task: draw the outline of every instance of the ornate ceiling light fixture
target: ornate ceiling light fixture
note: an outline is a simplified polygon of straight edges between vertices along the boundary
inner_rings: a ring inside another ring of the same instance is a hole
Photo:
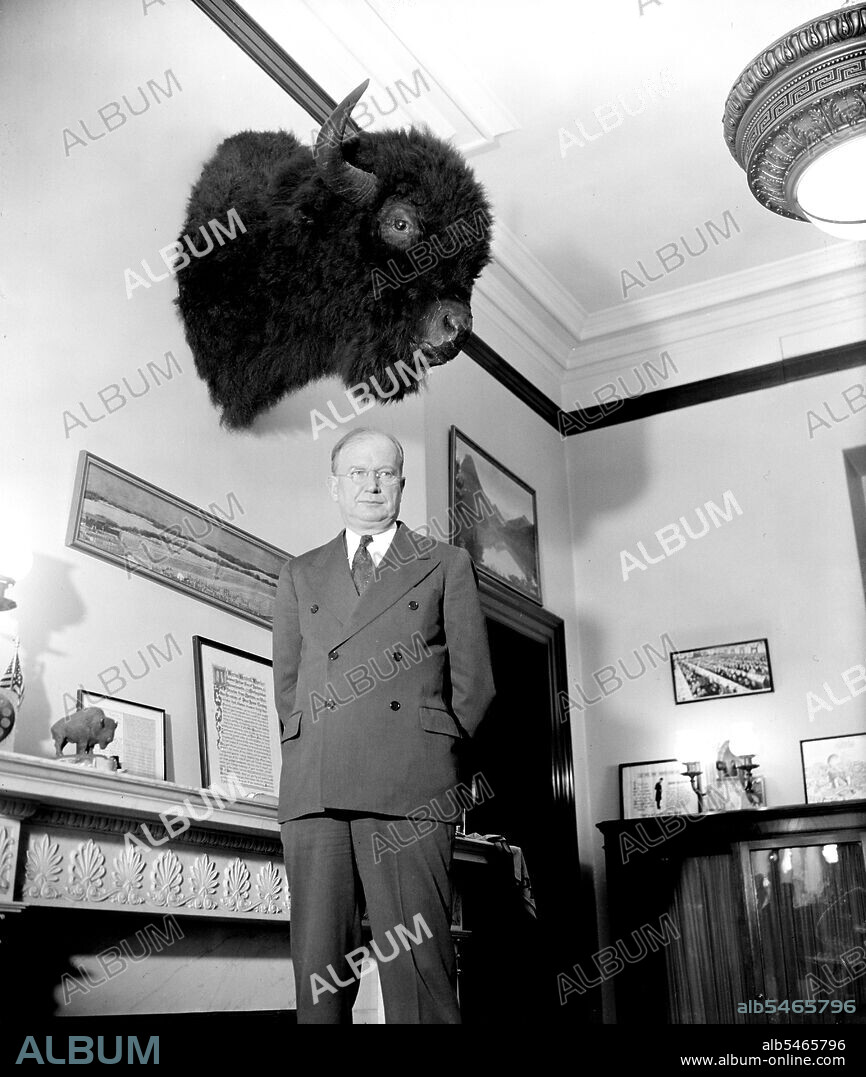
[[[866,3],[834,10],[785,34],[754,58],[739,75],[727,98],[723,122],[725,138],[733,156],[744,170],[754,197],[769,210],[792,219],[810,221],[828,233],[847,239],[866,239]]]

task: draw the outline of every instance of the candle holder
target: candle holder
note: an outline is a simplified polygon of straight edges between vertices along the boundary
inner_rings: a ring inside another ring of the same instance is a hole
[[[688,762],[684,764],[685,770],[683,775],[689,778],[692,789],[696,796],[698,803],[698,813],[703,813],[703,801],[706,794],[700,789],[700,781],[702,773],[702,768],[700,762]]]
[[[754,754],[742,755],[739,765],[740,777],[749,803],[754,801],[753,779],[752,773],[759,765],[754,762]]]

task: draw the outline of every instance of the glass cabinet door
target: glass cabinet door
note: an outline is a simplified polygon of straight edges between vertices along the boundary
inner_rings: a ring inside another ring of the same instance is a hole
[[[765,1012],[750,1015],[749,1022],[828,1024],[862,1022],[866,1013],[866,867],[862,842],[851,839],[834,843],[751,848],[748,854],[752,937],[758,992],[755,1001],[763,1006]]]

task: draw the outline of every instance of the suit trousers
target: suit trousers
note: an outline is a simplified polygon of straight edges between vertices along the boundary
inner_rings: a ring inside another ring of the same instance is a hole
[[[284,822],[281,831],[291,895],[291,937],[299,1023],[350,1024],[359,981],[369,963],[362,965],[363,951],[346,960],[362,947],[361,916],[365,902],[373,937],[366,947],[378,966],[387,1023],[410,1024],[461,1023],[456,994],[456,959],[450,931],[452,891],[450,877],[455,825],[437,821],[435,829],[416,837],[408,820],[343,811],[330,811]],[[392,823],[405,843],[397,852],[385,847],[385,842],[396,843],[387,828]]]

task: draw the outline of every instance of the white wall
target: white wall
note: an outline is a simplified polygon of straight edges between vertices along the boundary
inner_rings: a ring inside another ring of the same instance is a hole
[[[330,448],[348,426],[313,437],[310,411],[333,397],[341,415],[349,412],[341,385],[324,381],[282,403],[246,434],[223,431],[194,368],[172,301],[177,291],[173,279],[134,290],[128,299],[123,271],[146,259],[156,275],[160,249],[179,235],[190,186],[221,139],[243,128],[311,130],[310,120],[191,4],[142,5],[93,0],[82,6],[36,1],[3,7],[0,66],[6,140],[2,170],[4,214],[0,220],[4,421],[0,507],[4,527],[32,534],[34,569],[13,589],[20,609],[0,616],[0,663],[6,666],[15,632],[20,633],[27,692],[13,738],[2,747],[32,754],[52,754],[49,729],[80,684],[98,691],[103,671],[119,696],[167,709],[169,717],[169,777],[183,783],[200,783],[191,637],[197,634],[270,657],[270,633],[255,625],[64,546],[78,452],[85,449],[197,505],[225,504],[231,492],[243,508],[236,525],[294,554],[327,540],[342,526],[324,487]],[[376,413],[376,423],[400,437],[406,447],[408,483],[403,515],[412,524],[426,519],[424,410],[418,400]],[[144,108],[137,88],[151,79],[167,87],[166,69],[174,73],[170,97],[155,95],[148,110],[107,134],[96,110],[126,94],[136,110]],[[96,141],[64,151],[64,127],[82,137],[81,118]],[[121,378],[143,393],[141,370],[150,388],[136,400],[129,397]],[[152,362],[172,377],[154,375]]]
[[[799,740],[866,730],[866,694],[810,718],[805,699],[827,680],[838,700],[848,695],[840,674],[866,661],[866,613],[842,451],[866,441],[866,410],[853,415],[842,394],[862,409],[866,401],[866,368],[859,368],[690,408],[574,437],[567,446],[580,647],[581,684],[589,698],[603,697],[571,721],[585,725],[591,823],[619,817],[618,763],[666,758],[714,760],[718,746],[729,737],[738,752],[755,752],[771,806],[804,802]],[[619,669],[620,690],[609,673],[600,674],[609,694],[601,693],[591,674],[622,659],[633,675],[641,668],[633,653],[648,644],[663,652],[666,633],[678,650],[767,636],[775,684],[774,693],[675,706],[669,665],[649,657],[643,677],[630,682]],[[639,540],[654,558],[662,555],[653,533],[685,516],[696,533],[700,528],[694,509],[710,500],[722,507],[724,492],[731,490],[742,512],[644,570],[632,569],[624,581],[620,551],[636,554]],[[603,923],[604,881],[601,835],[595,830],[592,851]],[[810,409],[829,426],[810,420]],[[823,402],[840,421],[830,422]]]

